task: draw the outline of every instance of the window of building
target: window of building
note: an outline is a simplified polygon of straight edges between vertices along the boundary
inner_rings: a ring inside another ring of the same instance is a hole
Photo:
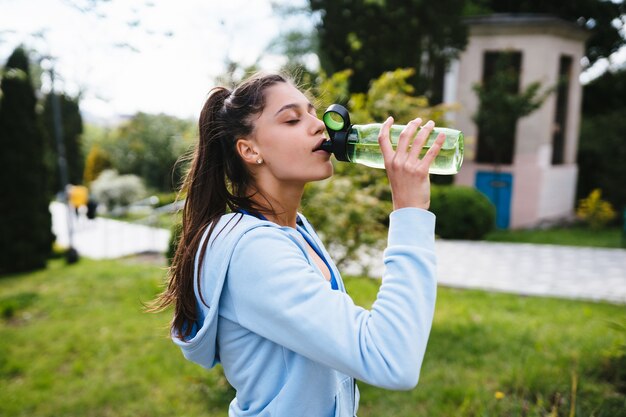
[[[505,93],[515,94],[519,92],[520,75],[522,58],[522,53],[517,51],[489,51],[484,53],[483,60],[483,70],[482,85],[486,93],[480,104],[483,116],[477,122],[478,133],[476,162],[482,163],[505,164],[512,164],[515,145],[516,120],[505,110],[506,106]]]
[[[552,164],[556,165],[564,163],[565,145],[567,118],[568,103],[572,63],[572,57],[563,55],[560,58],[558,73],[558,78],[555,115],[553,128],[552,143]]]

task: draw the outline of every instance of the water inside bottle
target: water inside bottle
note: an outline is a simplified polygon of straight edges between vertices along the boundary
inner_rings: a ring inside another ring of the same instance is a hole
[[[446,175],[452,175],[458,173],[463,159],[463,138],[462,133],[451,129],[441,128],[437,128],[437,130],[432,132],[420,153],[420,158],[422,158],[430,148],[436,138],[438,133],[442,132],[446,134],[446,141],[433,162],[430,167],[429,172],[433,174]],[[349,148],[348,156],[351,161],[375,168],[384,169],[383,157],[378,142],[378,134],[380,130],[379,126],[368,125],[368,130],[356,130],[359,136],[353,141],[349,141]],[[404,128],[404,126],[393,125],[391,129],[391,137],[392,145],[395,151],[399,134]]]

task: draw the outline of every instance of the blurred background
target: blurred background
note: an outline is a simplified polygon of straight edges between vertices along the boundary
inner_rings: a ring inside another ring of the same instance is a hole
[[[166,338],[169,313],[147,314],[142,307],[161,291],[178,235],[184,195],[177,192],[197,136],[197,116],[212,86],[232,86],[254,71],[285,71],[310,92],[320,115],[332,102],[348,106],[353,123],[381,122],[390,114],[401,124],[419,116],[465,132],[465,161],[457,176],[433,176],[432,210],[437,216],[440,299],[420,386],[410,393],[392,393],[364,386],[360,416],[626,416],[626,144],[626,5],[621,1],[392,0],[204,1],[130,0],[0,0],[0,416],[223,415],[234,394],[220,370],[207,372],[186,363]],[[333,179],[307,185],[302,210],[318,230],[345,275],[354,300],[367,308],[375,298],[392,201],[384,171],[337,161]]]

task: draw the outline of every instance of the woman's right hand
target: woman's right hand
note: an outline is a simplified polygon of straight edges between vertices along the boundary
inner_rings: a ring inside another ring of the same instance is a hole
[[[390,128],[393,123],[393,118],[389,117],[382,126],[378,139],[383,156],[387,175],[390,183],[394,210],[406,207],[413,207],[428,209],[430,204],[430,193],[429,168],[445,141],[445,134],[440,133],[435,141],[423,158],[419,158],[420,152],[435,124],[430,120],[416,133],[422,121],[420,118],[412,119],[400,135],[395,152],[390,141]]]

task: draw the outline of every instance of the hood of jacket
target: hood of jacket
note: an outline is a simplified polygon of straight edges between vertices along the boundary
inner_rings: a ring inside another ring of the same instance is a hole
[[[218,318],[218,307],[230,260],[237,243],[245,233],[257,227],[280,227],[272,222],[257,219],[253,216],[234,213],[222,216],[213,231],[206,247],[202,264],[200,281],[198,281],[199,264],[201,252],[208,235],[209,227],[204,233],[195,257],[194,274],[194,289],[198,305],[198,319],[194,324],[190,335],[184,339],[180,339],[173,330],[171,336],[173,340],[181,349],[185,358],[206,368],[210,368],[216,365],[219,361],[216,342]]]

